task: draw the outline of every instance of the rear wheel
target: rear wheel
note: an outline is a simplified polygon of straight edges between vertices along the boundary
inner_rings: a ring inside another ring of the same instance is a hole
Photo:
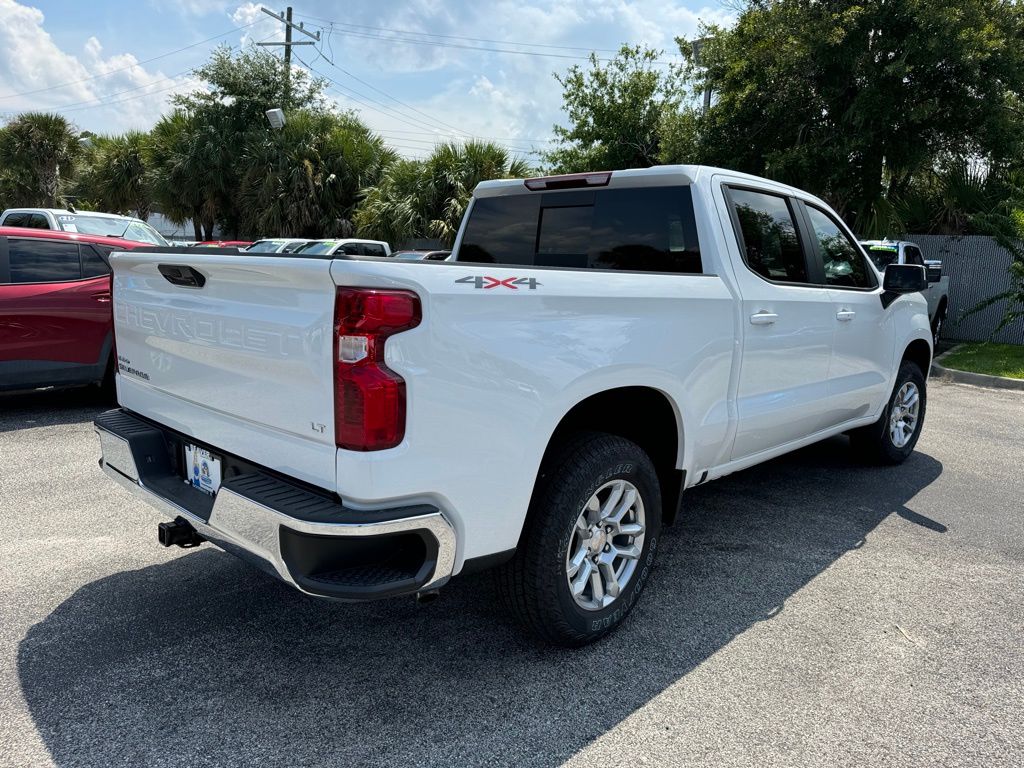
[[[926,408],[926,381],[923,373],[917,365],[909,360],[901,364],[893,391],[888,403],[880,418],[875,424],[850,432],[851,442],[855,450],[864,458],[874,463],[901,464],[914,450],[923,425]]]
[[[566,443],[545,462],[516,556],[497,572],[498,588],[507,607],[531,630],[545,640],[559,645],[578,646],[594,641],[621,623],[632,609],[647,580],[657,546],[661,517],[660,491],[654,466],[642,448],[620,437],[589,432]]]

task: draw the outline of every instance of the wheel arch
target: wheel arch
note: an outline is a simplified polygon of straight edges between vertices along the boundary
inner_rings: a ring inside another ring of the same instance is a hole
[[[909,342],[902,355],[901,362],[908,361],[915,363],[920,369],[923,375],[927,378],[930,370],[932,359],[932,348],[928,341],[918,338]]]
[[[545,450],[541,464],[543,468],[552,451],[574,434],[585,431],[605,432],[628,439],[640,446],[650,457],[657,471],[662,494],[662,516],[665,523],[673,522],[677,512],[685,473],[681,470],[684,444],[684,431],[680,410],[674,400],[662,390],[647,386],[626,386],[606,389],[592,394],[580,400],[564,414],[553,431]],[[539,470],[534,486],[535,490],[541,474]]]

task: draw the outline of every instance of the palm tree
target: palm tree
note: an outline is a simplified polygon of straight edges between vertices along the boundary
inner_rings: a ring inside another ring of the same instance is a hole
[[[362,235],[385,238],[396,244],[416,238],[430,237],[438,239],[448,245],[452,244],[473,190],[481,181],[499,178],[521,178],[530,174],[531,168],[522,158],[512,158],[502,146],[488,142],[472,140],[462,143],[451,142],[439,145],[425,161],[401,161],[387,168],[376,188],[366,190],[365,198],[356,217],[356,225]]]
[[[18,204],[58,207],[62,182],[72,176],[74,163],[81,150],[77,132],[74,126],[61,115],[38,112],[21,113],[0,131],[0,164],[7,175],[18,179],[19,192],[23,197]]]
[[[143,157],[146,168],[147,182],[155,202],[165,217],[179,225],[191,219],[194,229],[194,235],[197,240],[212,239],[212,224],[203,232],[203,221],[212,222],[212,218],[205,180],[207,171],[200,149],[199,127],[194,117],[182,110],[178,110],[159,120],[150,133],[148,142],[143,143]]]
[[[148,134],[136,131],[129,131],[118,136],[108,137],[96,136],[91,139],[91,145],[79,174],[78,193],[93,204],[111,212],[134,213],[144,220],[148,219],[153,203],[153,195],[150,185],[150,176],[147,172],[145,159]]]

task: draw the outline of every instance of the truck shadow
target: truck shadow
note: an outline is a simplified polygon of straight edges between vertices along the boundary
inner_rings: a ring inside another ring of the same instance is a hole
[[[510,764],[540,766],[558,765],[674,683],[750,627],[780,615],[787,599],[845,554],[864,546],[867,535],[890,514],[901,514],[939,536],[944,529],[903,506],[943,471],[940,462],[919,452],[900,468],[851,466],[847,440],[838,438],[691,491],[685,498],[686,516],[664,535],[657,569],[634,616],[615,634],[590,648],[572,651],[544,648],[525,636],[499,608],[487,573],[452,582],[430,607],[403,600],[360,605],[333,604],[306,598],[210,548],[136,571],[119,573],[84,586],[29,632],[17,653],[21,687],[39,732],[59,766],[177,763],[220,765]]]

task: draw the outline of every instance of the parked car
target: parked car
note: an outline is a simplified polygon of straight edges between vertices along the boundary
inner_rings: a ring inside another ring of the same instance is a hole
[[[390,245],[384,241],[380,241],[349,238],[343,239],[326,239],[314,240],[296,250],[296,255],[309,256],[332,256],[339,253],[347,255],[390,256],[391,252]]]
[[[191,247],[198,248],[232,248],[245,249],[252,245],[252,241],[230,240],[213,240],[209,241],[204,241],[197,243]]]
[[[393,258],[401,260],[411,260],[444,261],[451,255],[451,251],[443,250],[407,250],[398,252],[392,254]]]
[[[121,215],[99,212],[64,209],[22,208],[12,208],[4,211],[0,216],[0,227],[20,227],[60,231],[79,234],[122,238],[126,240],[162,247],[169,246],[161,234],[140,219]]]
[[[108,255],[114,250],[125,250],[149,243],[135,243],[121,239],[36,229],[2,227],[0,231],[0,390],[7,391],[53,386],[69,386],[99,383],[114,374],[113,329]]]
[[[840,218],[819,198],[777,182],[715,168],[672,166],[478,184],[449,260],[429,269],[397,259],[330,259],[269,265],[261,256],[115,254],[113,258],[120,407],[96,419],[106,474],[172,519],[158,527],[164,545],[217,544],[311,595],[350,601],[412,593],[429,600],[453,576],[496,565],[505,604],[530,628],[551,642],[574,646],[599,638],[627,617],[652,572],[662,525],[675,519],[685,490],[837,434],[847,433],[860,455],[896,465],[912,453],[926,414],[926,382],[932,354],[922,267],[890,264],[882,280]],[[837,278],[825,270],[825,254],[848,265]]]
[[[949,277],[942,274],[942,262],[937,260],[925,260],[919,246],[910,241],[865,240],[861,242],[875,266],[883,273],[890,264],[911,264],[925,267],[927,271],[929,287],[922,292],[928,304],[928,312],[933,335],[934,343],[938,342],[947,315],[949,284]]]
[[[264,239],[255,241],[248,247],[244,250],[250,252],[277,253],[292,253],[313,241],[307,238],[280,238],[276,239]]]

